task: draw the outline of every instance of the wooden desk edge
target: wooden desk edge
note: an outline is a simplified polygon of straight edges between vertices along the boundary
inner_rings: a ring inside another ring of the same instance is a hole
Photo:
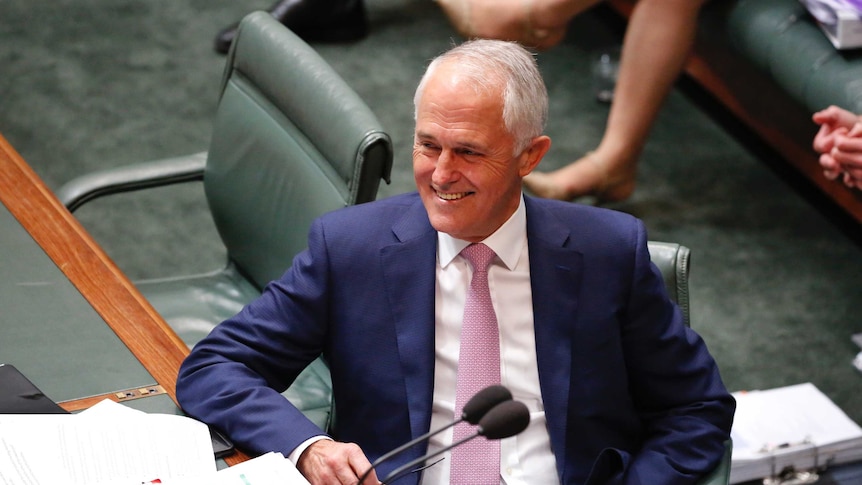
[[[0,200],[118,336],[172,399],[176,402],[175,386],[178,369],[189,349],[98,245],[4,137],[0,136]]]
[[[179,367],[189,350],[185,344],[106,254],[4,137],[0,134],[0,200],[118,336],[176,404],[176,379]],[[60,404],[67,410],[85,409],[104,398],[115,399],[105,395],[68,401]],[[246,461],[250,457],[239,450],[234,454],[225,458],[225,462],[230,466]]]

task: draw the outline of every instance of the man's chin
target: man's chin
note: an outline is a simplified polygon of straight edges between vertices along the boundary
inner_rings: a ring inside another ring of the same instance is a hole
[[[439,232],[445,233],[457,238],[460,238],[459,234],[463,234],[463,226],[457,218],[450,215],[435,214],[434,212],[429,212],[429,219],[433,228]]]

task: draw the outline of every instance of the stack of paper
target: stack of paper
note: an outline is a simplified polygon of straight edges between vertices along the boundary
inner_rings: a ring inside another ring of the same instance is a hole
[[[308,484],[291,462],[279,454],[272,453],[221,471],[217,470],[209,430],[205,424],[184,416],[164,414],[149,414],[106,400],[80,414],[1,414],[0,420],[0,485],[135,485],[154,483],[168,483],[176,485],[226,485],[231,484],[252,485],[276,483],[290,485],[304,485]]]
[[[797,471],[826,468],[832,465],[862,460],[862,429],[810,382],[776,389],[733,393],[738,402],[732,430],[733,448],[730,480],[732,484],[779,475],[784,470],[791,467]]]

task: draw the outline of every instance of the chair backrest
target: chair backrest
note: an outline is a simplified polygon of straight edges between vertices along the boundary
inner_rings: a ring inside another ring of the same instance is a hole
[[[686,324],[690,326],[689,280],[690,258],[690,249],[677,243],[653,241],[648,241],[648,249],[652,260],[662,274],[666,288],[670,297],[677,303],[681,310]]]
[[[314,218],[328,211],[375,199],[381,178],[389,182],[393,154],[391,141],[370,109],[333,69],[311,47],[265,12],[253,12],[241,22],[227,60],[204,176],[204,188],[217,229],[226,246],[229,258],[258,289],[279,276],[306,244],[308,228]]]

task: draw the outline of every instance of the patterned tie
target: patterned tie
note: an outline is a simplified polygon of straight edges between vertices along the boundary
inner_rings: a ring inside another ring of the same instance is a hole
[[[500,364],[499,331],[488,285],[488,267],[495,256],[494,251],[484,244],[471,244],[461,251],[461,255],[469,262],[474,271],[467,295],[460,341],[455,417],[460,418],[465,403],[479,391],[488,386],[500,383]],[[451,453],[450,483],[454,485],[500,485],[500,440],[489,440],[480,436],[454,448]],[[463,421],[455,427],[453,433],[453,443],[475,433],[475,427]]]

